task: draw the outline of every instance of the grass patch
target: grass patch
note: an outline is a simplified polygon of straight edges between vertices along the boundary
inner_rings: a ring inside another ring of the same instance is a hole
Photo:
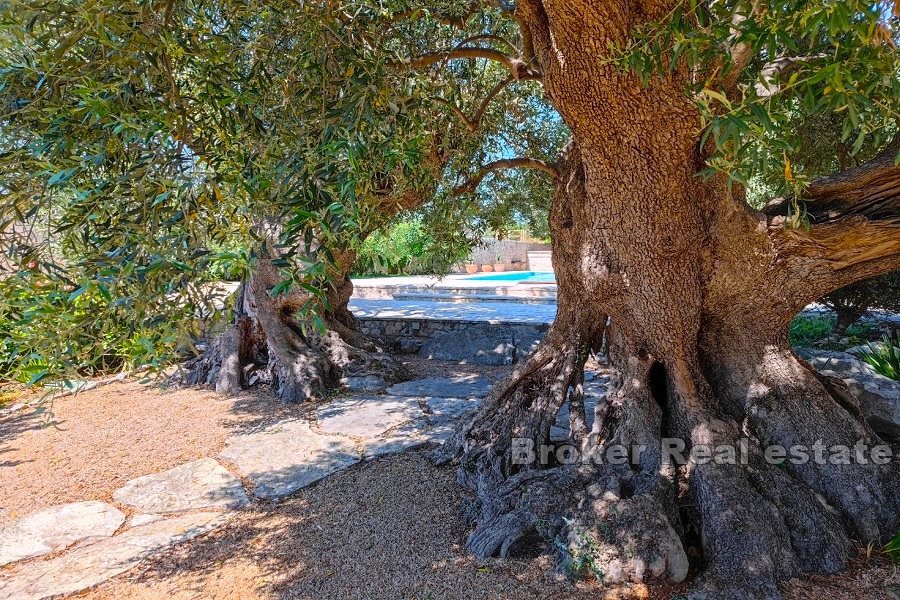
[[[884,551],[893,562],[900,564],[900,533],[899,533],[885,546]]]
[[[839,337],[834,331],[834,319],[830,314],[818,315],[807,315],[801,314],[794,318],[789,328],[789,341],[792,346],[798,347],[821,348],[831,350],[845,350],[850,347],[862,345],[876,338],[878,331],[877,326],[870,322],[861,322],[853,324],[847,328],[845,335]]]
[[[861,351],[860,353],[864,361],[870,365],[877,373],[896,381],[900,381],[900,354],[895,347],[895,340],[884,334],[882,344],[877,344],[867,343],[867,349]]]
[[[825,315],[810,316],[802,315],[798,315],[792,322],[789,328],[789,341],[792,346],[807,347],[821,346],[823,341],[827,339],[831,334],[833,329],[833,321],[832,317]]]

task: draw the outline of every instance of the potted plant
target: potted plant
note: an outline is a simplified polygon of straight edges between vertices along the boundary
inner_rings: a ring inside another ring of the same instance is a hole
[[[505,271],[505,265],[502,260],[502,255],[498,253],[496,257],[496,261],[494,265],[494,270],[497,272],[501,272]]]
[[[482,264],[481,268],[482,272],[493,272],[493,266],[489,264]]]
[[[473,274],[477,272],[478,270],[478,265],[474,263],[466,263],[465,265],[465,269],[468,274]]]

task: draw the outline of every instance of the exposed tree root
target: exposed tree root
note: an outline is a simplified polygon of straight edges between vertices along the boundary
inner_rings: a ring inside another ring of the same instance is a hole
[[[376,375],[389,384],[408,379],[408,373],[402,364],[353,327],[355,323],[345,305],[340,306],[337,312],[325,316],[325,332],[319,331],[311,324],[303,325],[294,315],[301,299],[292,296],[272,297],[269,291],[278,281],[272,265],[262,259],[249,284],[242,285],[236,295],[235,321],[213,342],[205,353],[187,364],[188,374],[186,381],[190,385],[206,384],[214,386],[218,393],[233,394],[257,383],[269,384],[281,399],[288,402],[297,402],[321,397],[340,385],[342,378]]]
[[[572,332],[584,323],[573,319],[567,331],[558,325],[524,365],[494,391],[485,404],[436,455],[439,461],[458,460],[458,481],[476,494],[481,504],[466,548],[478,557],[516,553],[519,543],[539,533],[559,554],[562,565],[572,574],[595,577],[606,583],[685,579],[689,570],[687,546],[699,543],[705,561],[693,598],[780,598],[777,583],[805,572],[837,573],[846,566],[854,539],[882,542],[900,528],[898,465],[772,464],[764,459],[763,444],[811,445],[819,438],[829,445],[879,442],[862,423],[833,399],[815,376],[788,353],[781,354],[780,368],[799,367],[803,372],[778,381],[790,381],[808,393],[801,397],[784,385],[757,398],[750,394],[741,421],[722,411],[714,389],[688,360],[671,361],[669,370],[644,351],[623,348],[617,387],[597,408],[595,423],[589,437],[576,436],[586,457],[571,465],[564,454],[539,452],[541,444],[549,444],[549,427],[565,400],[580,402],[578,388],[583,361],[575,348],[587,335]],[[680,438],[687,442],[685,465],[669,464],[661,451],[664,438]],[[733,448],[735,460],[704,460],[689,454],[690,448]],[[618,465],[610,448],[643,449]],[[533,462],[519,465],[522,446],[514,446],[513,437],[534,452]],[[765,390],[763,371],[755,369],[756,384],[742,389]],[[584,429],[579,416],[574,416],[573,429]]]

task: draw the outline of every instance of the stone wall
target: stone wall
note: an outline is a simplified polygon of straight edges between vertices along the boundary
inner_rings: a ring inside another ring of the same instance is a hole
[[[473,262],[478,265],[487,264],[493,265],[497,260],[498,253],[502,258],[501,262],[505,265],[506,270],[513,270],[513,261],[520,261],[516,266],[519,270],[527,269],[527,252],[535,250],[550,250],[550,245],[537,242],[523,242],[515,240],[491,240],[484,240],[484,245],[474,249],[467,262]]]
[[[359,318],[361,332],[379,339],[391,350],[407,354],[417,353],[439,360],[447,360],[478,364],[505,365],[515,363],[528,353],[544,336],[549,328],[549,324],[506,323],[494,324],[477,321],[418,319],[395,319]]]

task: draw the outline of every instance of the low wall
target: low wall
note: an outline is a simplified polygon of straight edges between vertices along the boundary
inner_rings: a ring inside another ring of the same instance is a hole
[[[487,323],[483,321],[439,320],[423,318],[419,319],[358,318],[360,330],[367,335],[380,339],[393,351],[409,354],[418,353],[439,360],[449,360],[478,364],[505,365],[515,363],[528,353],[545,336],[550,324],[508,323]]]
[[[527,254],[528,271],[545,272],[553,272],[554,270],[552,264],[552,253],[549,251],[540,251],[528,251]]]
[[[473,262],[479,265],[496,263],[498,254],[502,257],[501,261],[508,271],[513,269],[513,261],[518,261],[517,267],[523,270],[527,268],[527,252],[537,250],[550,250],[550,245],[542,243],[523,242],[514,240],[485,240],[485,245],[474,249],[467,262]]]

